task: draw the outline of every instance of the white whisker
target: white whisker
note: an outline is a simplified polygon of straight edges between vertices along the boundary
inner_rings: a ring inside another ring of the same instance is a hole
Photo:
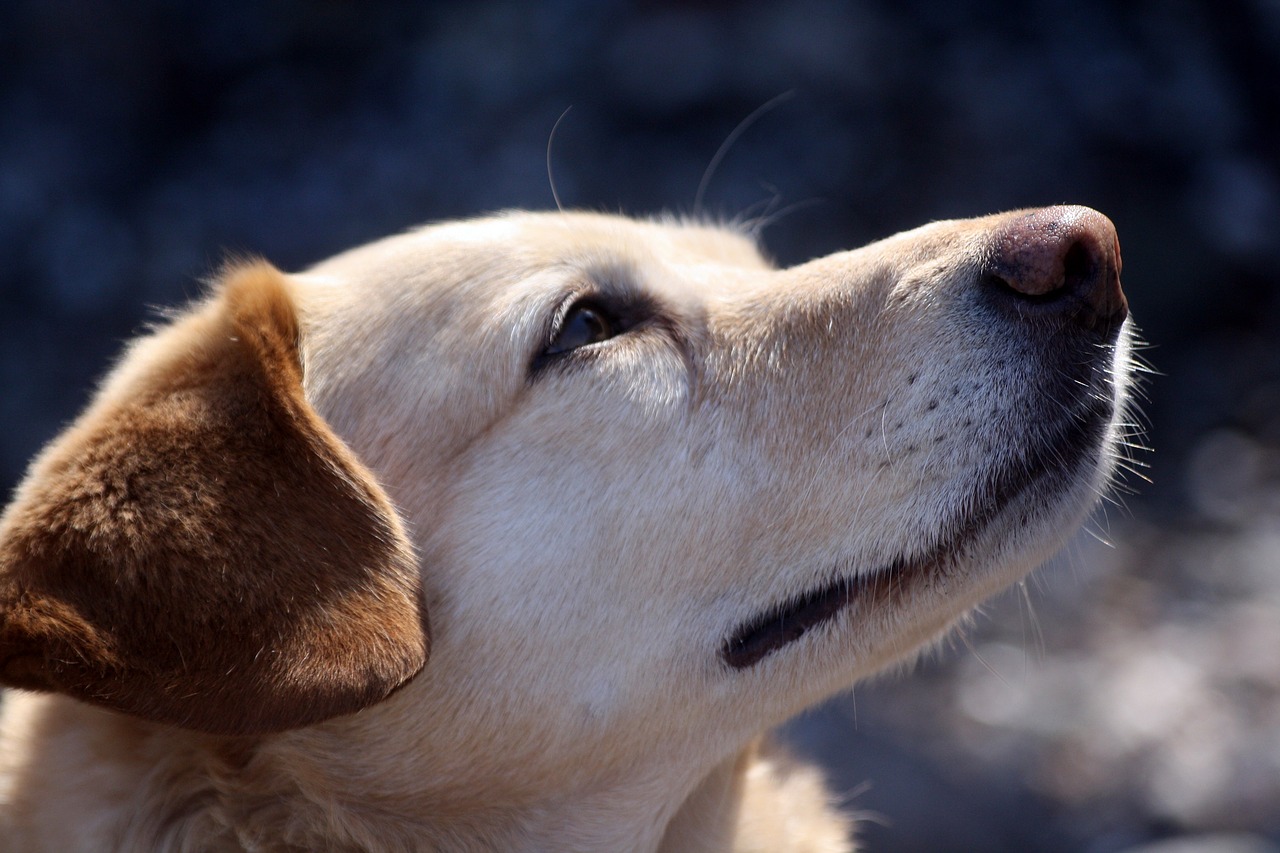
[[[572,109],[572,105],[567,107],[554,124],[548,138],[546,149],[546,168],[548,181],[557,210],[563,214],[564,210],[554,179],[552,164],[552,149],[557,130]]]
[[[715,153],[704,172],[695,194],[693,212],[695,217],[701,215],[704,196],[711,179],[726,154],[747,129],[759,119],[777,106],[795,96],[794,90],[789,90],[771,99],[744,118],[725,139]]]

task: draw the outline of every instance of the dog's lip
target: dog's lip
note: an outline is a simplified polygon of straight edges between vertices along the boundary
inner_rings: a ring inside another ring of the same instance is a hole
[[[835,579],[772,607],[744,621],[724,640],[719,653],[723,662],[736,671],[749,668],[767,656],[800,639],[813,628],[833,619],[856,602],[874,600],[891,604],[904,585],[928,573],[938,573],[960,561],[970,545],[994,524],[1001,513],[1023,494],[1032,493],[1041,499],[1063,494],[1080,481],[1081,467],[1099,453],[1116,405],[1111,399],[1095,398],[1060,430],[1058,435],[996,469],[974,490],[971,512],[943,527],[942,545],[917,556],[897,556],[870,572],[852,573],[837,570]]]
[[[720,652],[721,659],[733,669],[746,669],[770,654],[799,639],[812,628],[836,617],[839,612],[861,598],[873,587],[893,588],[906,574],[925,569],[927,561],[919,563],[898,559],[870,573],[842,576],[797,598],[777,606],[742,624],[724,643]]]

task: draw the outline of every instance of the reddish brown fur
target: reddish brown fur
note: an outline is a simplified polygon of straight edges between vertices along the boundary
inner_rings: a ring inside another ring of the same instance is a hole
[[[115,377],[80,421],[38,459],[19,497],[0,520],[0,684],[59,692],[140,717],[215,733],[248,734],[289,729],[357,710],[382,699],[421,669],[428,643],[415,559],[391,504],[373,478],[306,402],[302,392],[297,320],[281,274],[264,263],[233,270],[219,296],[176,326],[172,335],[182,346],[154,346],[143,369]]]

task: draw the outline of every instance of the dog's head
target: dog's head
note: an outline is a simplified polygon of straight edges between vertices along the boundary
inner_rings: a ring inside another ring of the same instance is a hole
[[[298,727],[379,702],[422,668],[431,621],[431,661],[381,709],[415,731],[413,744],[454,737],[469,762],[574,762],[604,744],[624,761],[655,748],[716,753],[921,646],[976,603],[1029,571],[1074,528],[1107,481],[1126,398],[1127,336],[1115,234],[1106,218],[1084,208],[1056,208],[933,225],[790,269],[774,270],[747,239],[718,227],[579,214],[516,214],[428,228],[356,249],[293,277],[260,265],[232,270],[212,298],[132,349],[83,418],[39,457],[0,527],[0,680],[21,687],[56,690],[149,719],[216,732],[251,733]]]

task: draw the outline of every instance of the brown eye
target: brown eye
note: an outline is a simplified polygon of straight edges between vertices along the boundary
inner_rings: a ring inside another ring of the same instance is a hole
[[[558,355],[585,346],[607,340],[615,335],[614,324],[608,316],[590,304],[580,304],[572,307],[565,316],[555,336],[545,351],[545,355]]]

